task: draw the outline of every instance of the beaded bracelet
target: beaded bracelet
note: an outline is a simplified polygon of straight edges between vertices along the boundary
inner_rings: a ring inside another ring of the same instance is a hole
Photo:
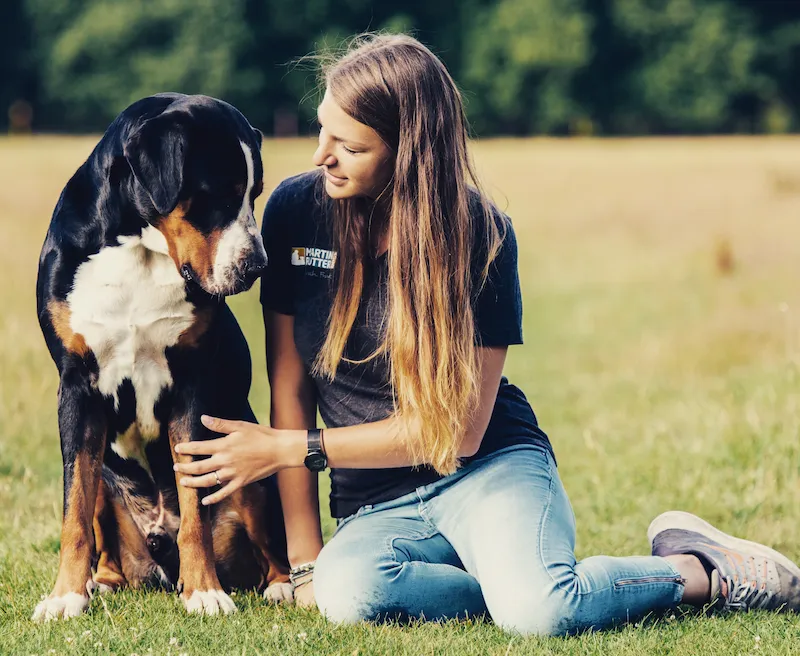
[[[312,580],[315,565],[315,561],[305,563],[296,567],[291,568],[289,575],[290,582],[293,588],[298,587]]]

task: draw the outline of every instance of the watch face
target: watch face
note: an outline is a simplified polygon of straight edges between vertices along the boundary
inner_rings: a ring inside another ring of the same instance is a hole
[[[327,458],[321,453],[315,452],[307,455],[304,462],[305,466],[312,471],[322,471],[327,466]]]

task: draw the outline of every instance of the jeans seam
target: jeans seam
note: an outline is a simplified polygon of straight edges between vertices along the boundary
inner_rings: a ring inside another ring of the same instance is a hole
[[[539,545],[539,558],[542,566],[553,583],[557,583],[545,561],[544,554],[545,530],[545,526],[550,516],[552,504],[554,478],[549,464],[549,459],[545,458],[548,462],[547,471],[549,479],[548,484],[547,498],[538,529]]]
[[[555,481],[553,474],[554,461],[551,465],[552,456],[547,452],[545,453],[548,464],[547,470],[549,479],[547,498],[538,529],[539,537],[539,557],[541,564],[550,580],[556,585],[558,591],[573,596],[581,596],[590,592],[594,593],[607,591],[613,588],[613,584],[605,587],[594,590],[588,590],[585,592],[577,592],[564,585],[560,584],[552,574],[550,569],[545,561],[544,554],[545,526],[551,515],[553,492]],[[578,574],[575,570],[573,565],[573,575],[578,579]]]
[[[385,555],[389,556],[395,563],[402,565],[407,563],[401,563],[397,558],[397,553],[393,544],[395,540],[400,539],[415,541],[420,541],[428,539],[436,535],[437,531],[432,529],[430,531],[414,536],[398,536],[396,535],[387,537],[385,544]]]
[[[418,500],[419,498],[418,509],[418,513],[429,529],[434,531],[434,534],[439,531],[438,527],[435,524],[428,516],[427,511],[426,503],[423,499],[421,495],[417,491]]]

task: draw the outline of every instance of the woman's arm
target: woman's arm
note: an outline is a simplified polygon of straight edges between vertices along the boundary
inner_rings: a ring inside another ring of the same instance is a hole
[[[227,437],[208,441],[187,442],[176,445],[176,451],[184,454],[212,456],[206,459],[175,466],[176,470],[189,475],[180,482],[189,487],[213,487],[218,477],[223,483],[223,488],[203,498],[204,504],[217,503],[243,485],[285,469],[298,468],[297,479],[283,478],[299,482],[306,471],[302,469],[307,451],[306,430],[285,429],[203,416],[203,423],[214,432],[227,433]],[[354,426],[324,430],[324,446],[330,466],[344,468],[390,468],[420,464],[413,461],[398,436],[396,423],[390,419]],[[493,411],[506,354],[507,347],[480,348],[482,378],[479,402],[469,421],[469,429],[463,439],[459,455],[467,458],[478,451]],[[310,499],[308,493],[298,494],[287,492],[298,506],[296,517],[308,518]],[[308,512],[300,512],[298,507],[304,507]],[[309,499],[304,503],[299,502],[300,498]],[[291,349],[296,351],[292,341]]]
[[[266,356],[271,398],[270,423],[274,429],[306,429],[315,427],[317,410],[315,388],[305,370],[293,338],[294,317],[264,309],[264,320],[266,335]],[[297,566],[315,560],[322,547],[318,493],[318,476],[304,468],[292,468],[279,471],[277,477],[286,528],[288,555],[291,566]]]
[[[351,427],[324,429],[324,445],[330,467],[341,468],[389,468],[425,464],[412,461],[407,450],[398,436],[397,423],[392,418]],[[479,401],[469,421],[469,427],[460,447],[458,457],[470,457],[478,451],[493,411],[505,360],[507,348],[479,348],[482,376]],[[305,456],[305,443],[301,449],[295,446],[289,456],[290,466],[295,466],[300,452]]]

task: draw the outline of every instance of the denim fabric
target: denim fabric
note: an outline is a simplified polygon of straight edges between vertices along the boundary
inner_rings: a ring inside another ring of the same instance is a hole
[[[680,603],[684,587],[678,571],[664,558],[649,556],[619,558],[598,556],[575,562],[575,519],[551,454],[539,445],[515,445],[485,456],[453,474],[392,501],[361,507],[356,513],[340,521],[336,533],[319,555],[313,579],[319,609],[332,621],[350,623],[366,620],[423,618],[429,620],[470,617],[487,613],[499,627],[524,634],[560,635],[604,627]]]

